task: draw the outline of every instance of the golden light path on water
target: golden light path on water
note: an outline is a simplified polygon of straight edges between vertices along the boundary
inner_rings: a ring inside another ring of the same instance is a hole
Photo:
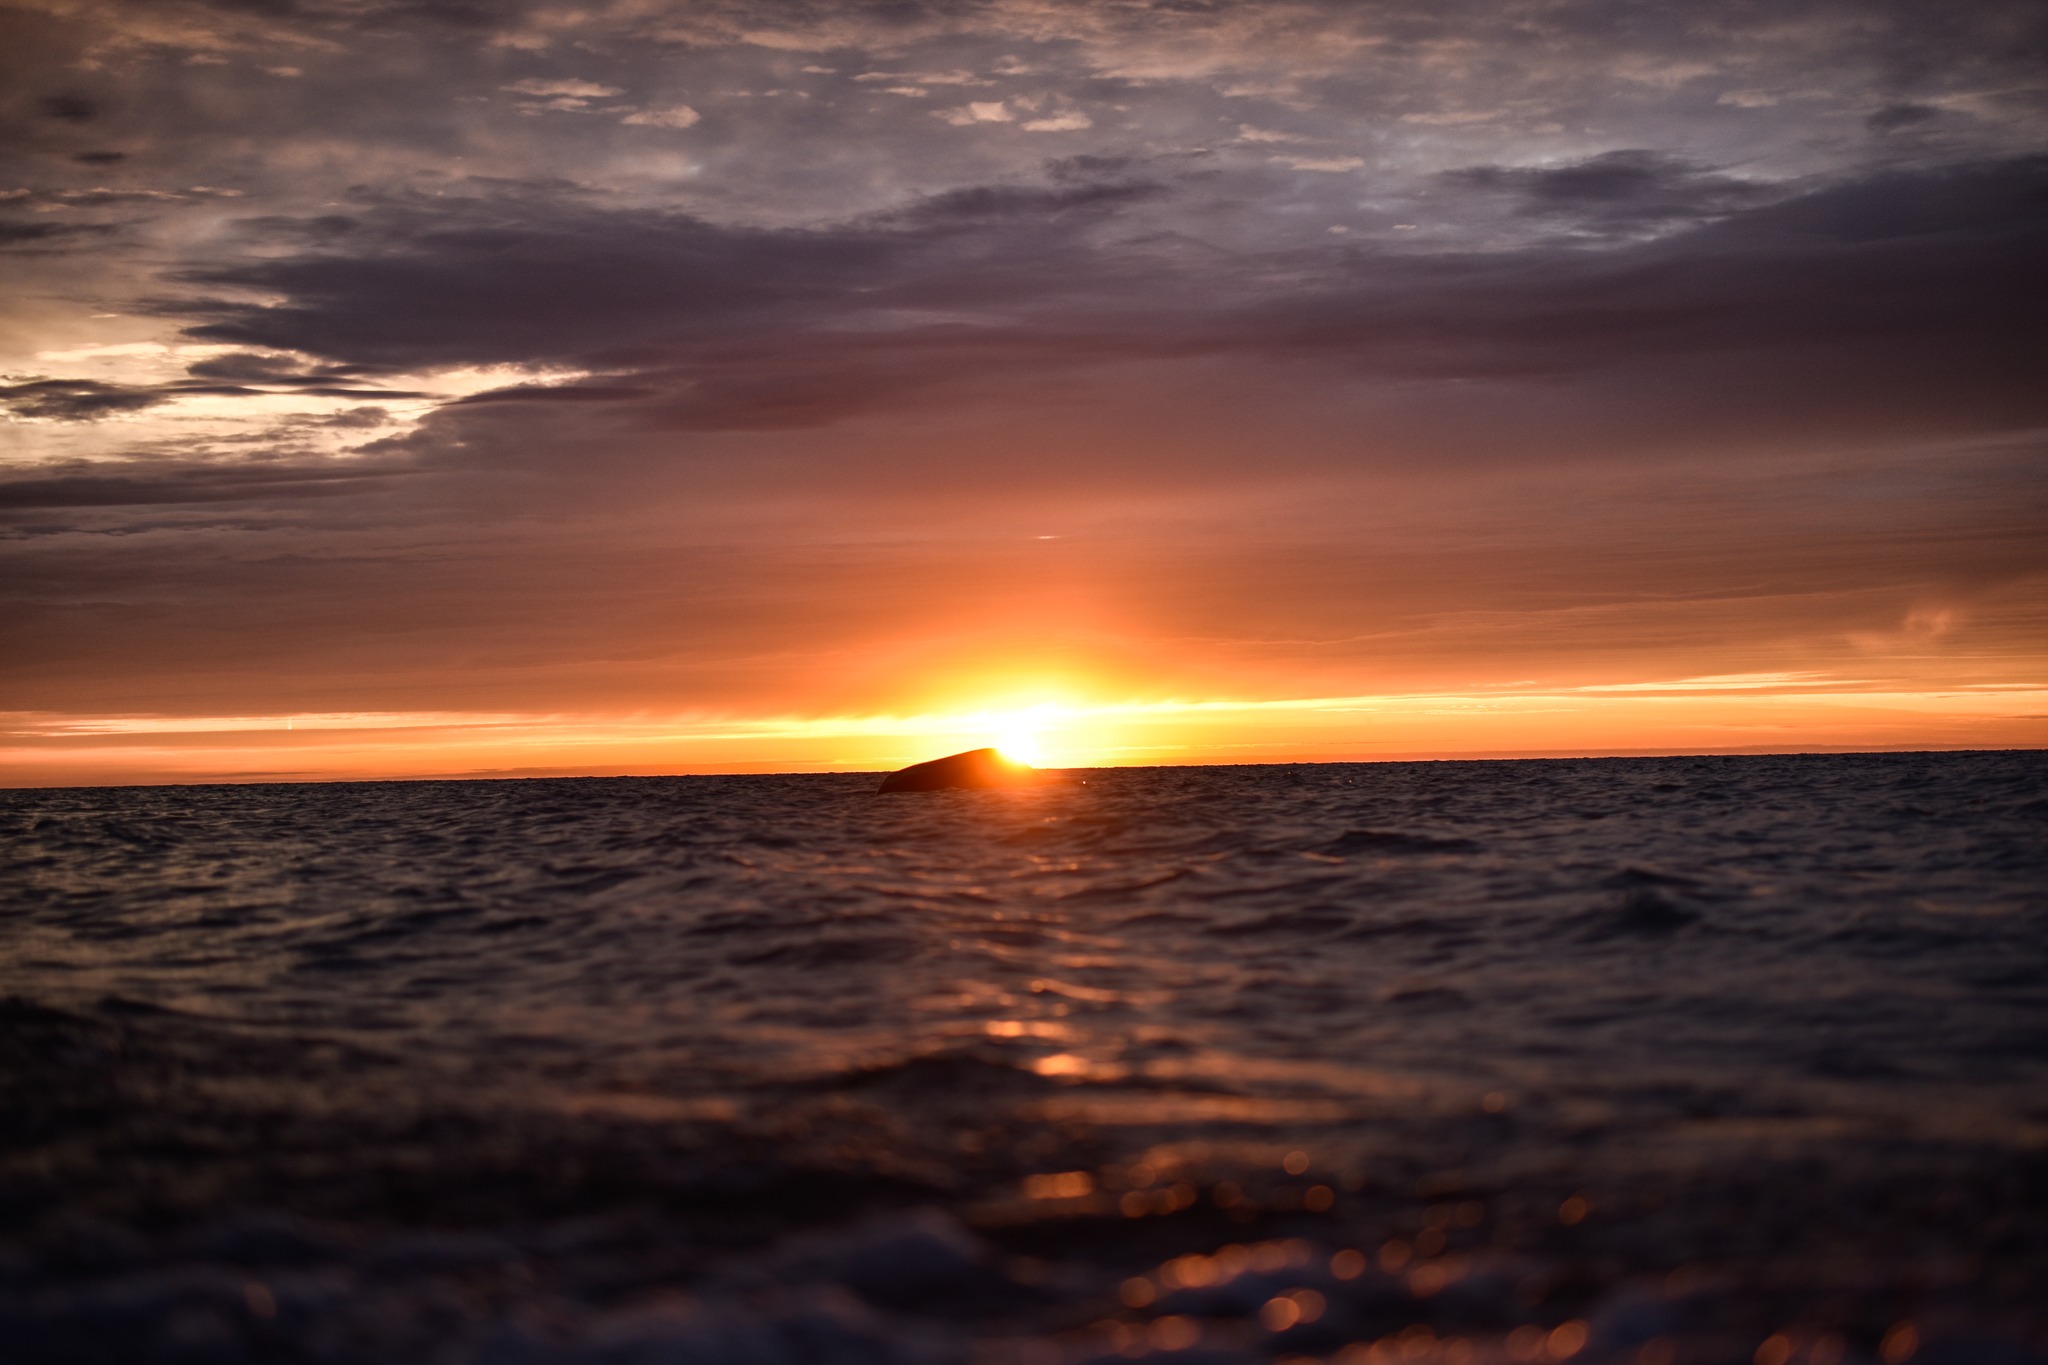
[[[961,705],[905,714],[746,717],[727,714],[597,715],[441,711],[205,716],[72,716],[20,712],[0,718],[0,779],[11,785],[399,777],[883,770],[966,749],[994,746],[1013,759],[1043,767],[1544,755],[1889,748],[2024,748],[2048,745],[2048,684],[2007,684],[1913,691],[1864,680],[1777,672],[1585,685],[1304,698],[1095,700],[1073,695]]]

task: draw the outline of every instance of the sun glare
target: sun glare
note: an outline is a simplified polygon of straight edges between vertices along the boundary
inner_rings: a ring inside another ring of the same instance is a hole
[[[1033,731],[1019,729],[1005,732],[998,737],[995,747],[1002,756],[1015,762],[1036,767],[1042,763],[1043,757],[1037,734]]]
[[[992,747],[1006,760],[1034,767],[1062,762],[1073,757],[1073,723],[1089,709],[1067,701],[1014,695],[936,710],[928,719],[938,727],[966,741]]]

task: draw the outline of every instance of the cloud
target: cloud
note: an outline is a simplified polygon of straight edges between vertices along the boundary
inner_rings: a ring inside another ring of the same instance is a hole
[[[187,367],[186,378],[151,384],[116,384],[90,378],[36,378],[0,385],[0,405],[22,419],[86,424],[117,415],[139,413],[182,398],[256,397],[281,393],[309,398],[370,397],[391,400],[428,398],[426,393],[350,383],[349,377],[360,367],[302,367],[291,358],[253,354],[230,354],[197,361]]]
[[[1295,143],[1309,140],[1298,134],[1280,131],[1261,129],[1248,124],[1240,124],[1237,136],[1238,141],[1254,143]]]
[[[902,72],[870,71],[851,77],[856,83],[895,83],[922,86],[968,86],[993,84],[992,82],[965,70],[931,72]]]
[[[259,226],[282,246],[296,239],[320,245],[189,271],[189,283],[267,292],[279,298],[276,304],[247,304],[224,299],[176,305],[214,318],[187,329],[194,339],[311,354],[383,371],[439,365],[529,363],[730,333],[733,326],[762,327],[783,316],[806,318],[851,298],[867,273],[903,247],[902,239],[858,228],[787,230],[717,226],[689,216],[655,210],[610,210],[572,198],[502,186],[497,193],[424,202],[405,198],[367,202],[341,223],[285,219]]]
[[[1076,229],[1121,210],[1171,196],[1171,185],[1142,175],[1142,168],[1126,160],[1071,158],[1049,162],[1051,185],[999,185],[968,187],[925,196],[900,208],[865,220],[855,230],[884,233],[880,239],[895,247],[915,249],[922,243],[951,245],[960,241],[963,233],[989,234],[987,244],[1015,244],[1019,232],[1035,237],[1039,251],[1050,249],[1056,240],[1070,242]],[[949,261],[948,256],[922,256],[937,266]],[[1082,261],[1071,258],[1065,264],[1078,267]],[[969,255],[979,254],[970,240]]]
[[[362,430],[383,428],[392,422],[392,414],[388,409],[374,406],[362,406],[322,418],[314,419],[314,424],[328,428]]]
[[[1025,131],[1038,132],[1058,132],[1084,130],[1093,127],[1093,121],[1087,114],[1077,111],[1068,111],[1057,114],[1024,122],[1021,126]]]
[[[1013,121],[1015,117],[1001,101],[988,102],[971,102],[964,106],[943,110],[932,111],[934,116],[956,126],[967,126],[979,123],[1005,123]]]
[[[74,207],[100,207],[123,204],[176,202],[188,196],[174,192],[151,189],[114,190],[102,187],[59,191],[36,197],[53,206]]]
[[[1342,173],[1362,168],[1365,163],[1362,158],[1354,156],[1339,156],[1327,157],[1288,155],[1271,158],[1293,170],[1326,173]]]
[[[335,497],[363,491],[400,476],[401,471],[386,467],[340,467],[328,464],[293,468],[275,466],[248,468],[171,467],[155,474],[129,472],[113,474],[60,471],[27,477],[0,478],[0,513],[58,509],[224,504]]]
[[[63,244],[76,239],[106,237],[117,230],[113,225],[92,223],[61,223],[44,221],[25,223],[0,222],[0,250],[63,249]]]
[[[195,377],[245,382],[289,383],[305,382],[311,378],[302,359],[295,356],[241,352],[213,356],[191,363],[186,372]],[[348,374],[346,370],[325,369],[319,373],[322,378],[338,378]]]
[[[651,396],[654,390],[644,387],[579,383],[575,384],[541,385],[526,384],[486,390],[451,400],[449,406],[472,406],[503,403],[607,403],[636,400]]]
[[[1684,222],[1702,222],[1775,201],[1795,191],[1796,187],[1729,177],[1681,158],[1644,149],[1623,149],[1557,165],[1525,167],[1482,166],[1447,172],[1443,178],[1451,184],[1516,196],[1523,214],[1568,219],[1587,229],[1626,231]]]
[[[1057,315],[1063,301],[1089,297],[1098,308],[1140,283],[1121,267],[1104,270],[1078,242],[1118,212],[1166,194],[1159,183],[1096,177],[1044,187],[986,187],[937,195],[869,220],[804,231],[736,228],[660,211],[607,209],[576,200],[440,199],[429,216],[407,202],[361,207],[344,235],[330,238],[295,223],[265,224],[280,242],[318,240],[314,250],[192,273],[193,282],[262,291],[279,301],[248,305],[224,299],[177,306],[210,318],[187,328],[194,340],[263,348],[195,364],[192,375],[281,385],[443,366],[565,366],[615,376],[602,382],[489,390],[463,405],[631,403],[646,423],[686,429],[770,429],[811,426],[896,403],[965,374],[1081,362],[1104,349]],[[274,352],[323,357],[327,363],[301,371]],[[1074,272],[1056,283],[1043,273],[1058,258]],[[970,329],[958,322],[962,308],[981,315]]]
[[[1868,375],[1885,375],[1885,396],[1857,400],[1872,415],[1920,405],[1922,422],[2048,411],[2023,374],[2044,357],[2038,298],[2048,231],[2048,162],[2027,159],[1933,172],[1893,172],[1807,192],[1745,186],[1679,161],[1628,153],[1548,168],[1478,168],[1449,181],[1579,225],[1678,225],[1641,241],[1592,253],[1570,245],[1420,254],[1334,243],[1317,255],[1238,256],[1227,275],[1168,237],[1141,248],[1123,224],[1173,205],[1185,189],[1116,160],[1052,162],[1049,184],[987,186],[928,196],[890,213],[809,230],[748,228],[528,190],[358,204],[348,232],[328,238],[296,222],[269,223],[270,254],[190,272],[190,282],[258,292],[269,302],[182,302],[191,339],[263,349],[194,367],[194,378],[336,387],[350,377],[451,366],[563,367],[601,377],[566,386],[515,386],[469,400],[470,405],[622,406],[643,423],[695,430],[802,428],[887,409],[984,380],[1072,366],[1230,355],[1413,380],[1521,382],[1575,376],[1596,396],[1630,383],[1688,412],[1744,385],[1757,415],[1840,412]],[[321,365],[288,371],[275,352],[321,357]]]
[[[1431,126],[1452,127],[1490,123],[1502,117],[1499,109],[1481,110],[1458,110],[1404,113],[1400,117],[1401,123]]]
[[[1909,103],[1897,103],[1888,105],[1870,114],[1865,120],[1865,125],[1875,132],[1888,133],[1923,124],[1939,118],[1942,111],[1931,106]]]
[[[624,124],[651,126],[672,129],[686,129],[694,126],[701,120],[698,111],[686,105],[675,105],[664,108],[642,110],[631,113],[622,120]]]
[[[73,123],[89,122],[99,117],[101,108],[96,101],[81,95],[68,93],[49,96],[40,101],[41,110],[46,117]]]
[[[92,421],[120,413],[134,412],[166,402],[169,396],[157,390],[114,385],[86,379],[40,379],[0,386],[0,404],[21,417],[62,421]]]
[[[508,91],[537,96],[557,96],[583,100],[615,97],[624,93],[621,88],[577,79],[556,79],[526,78],[501,87]]]

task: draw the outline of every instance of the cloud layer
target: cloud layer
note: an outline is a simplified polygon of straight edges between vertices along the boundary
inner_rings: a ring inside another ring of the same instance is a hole
[[[152,711],[884,707],[1005,677],[1133,695],[1350,695],[1377,687],[1568,677],[1577,683],[1810,668],[1956,688],[2029,679],[2042,667],[2041,439],[2048,413],[2048,19],[2032,4],[1795,3],[1750,9],[1560,0],[1474,4],[602,4],[580,8],[311,0],[265,6],[40,0],[2,11],[0,253],[21,283],[0,306],[0,530],[9,562],[0,709]]]

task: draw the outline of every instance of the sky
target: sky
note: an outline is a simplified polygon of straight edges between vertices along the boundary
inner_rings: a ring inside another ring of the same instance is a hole
[[[990,742],[1053,766],[1510,755],[2048,746],[2048,16],[2037,0],[1228,0],[598,0],[577,4],[420,0],[16,0],[0,30],[0,785],[887,768]]]

